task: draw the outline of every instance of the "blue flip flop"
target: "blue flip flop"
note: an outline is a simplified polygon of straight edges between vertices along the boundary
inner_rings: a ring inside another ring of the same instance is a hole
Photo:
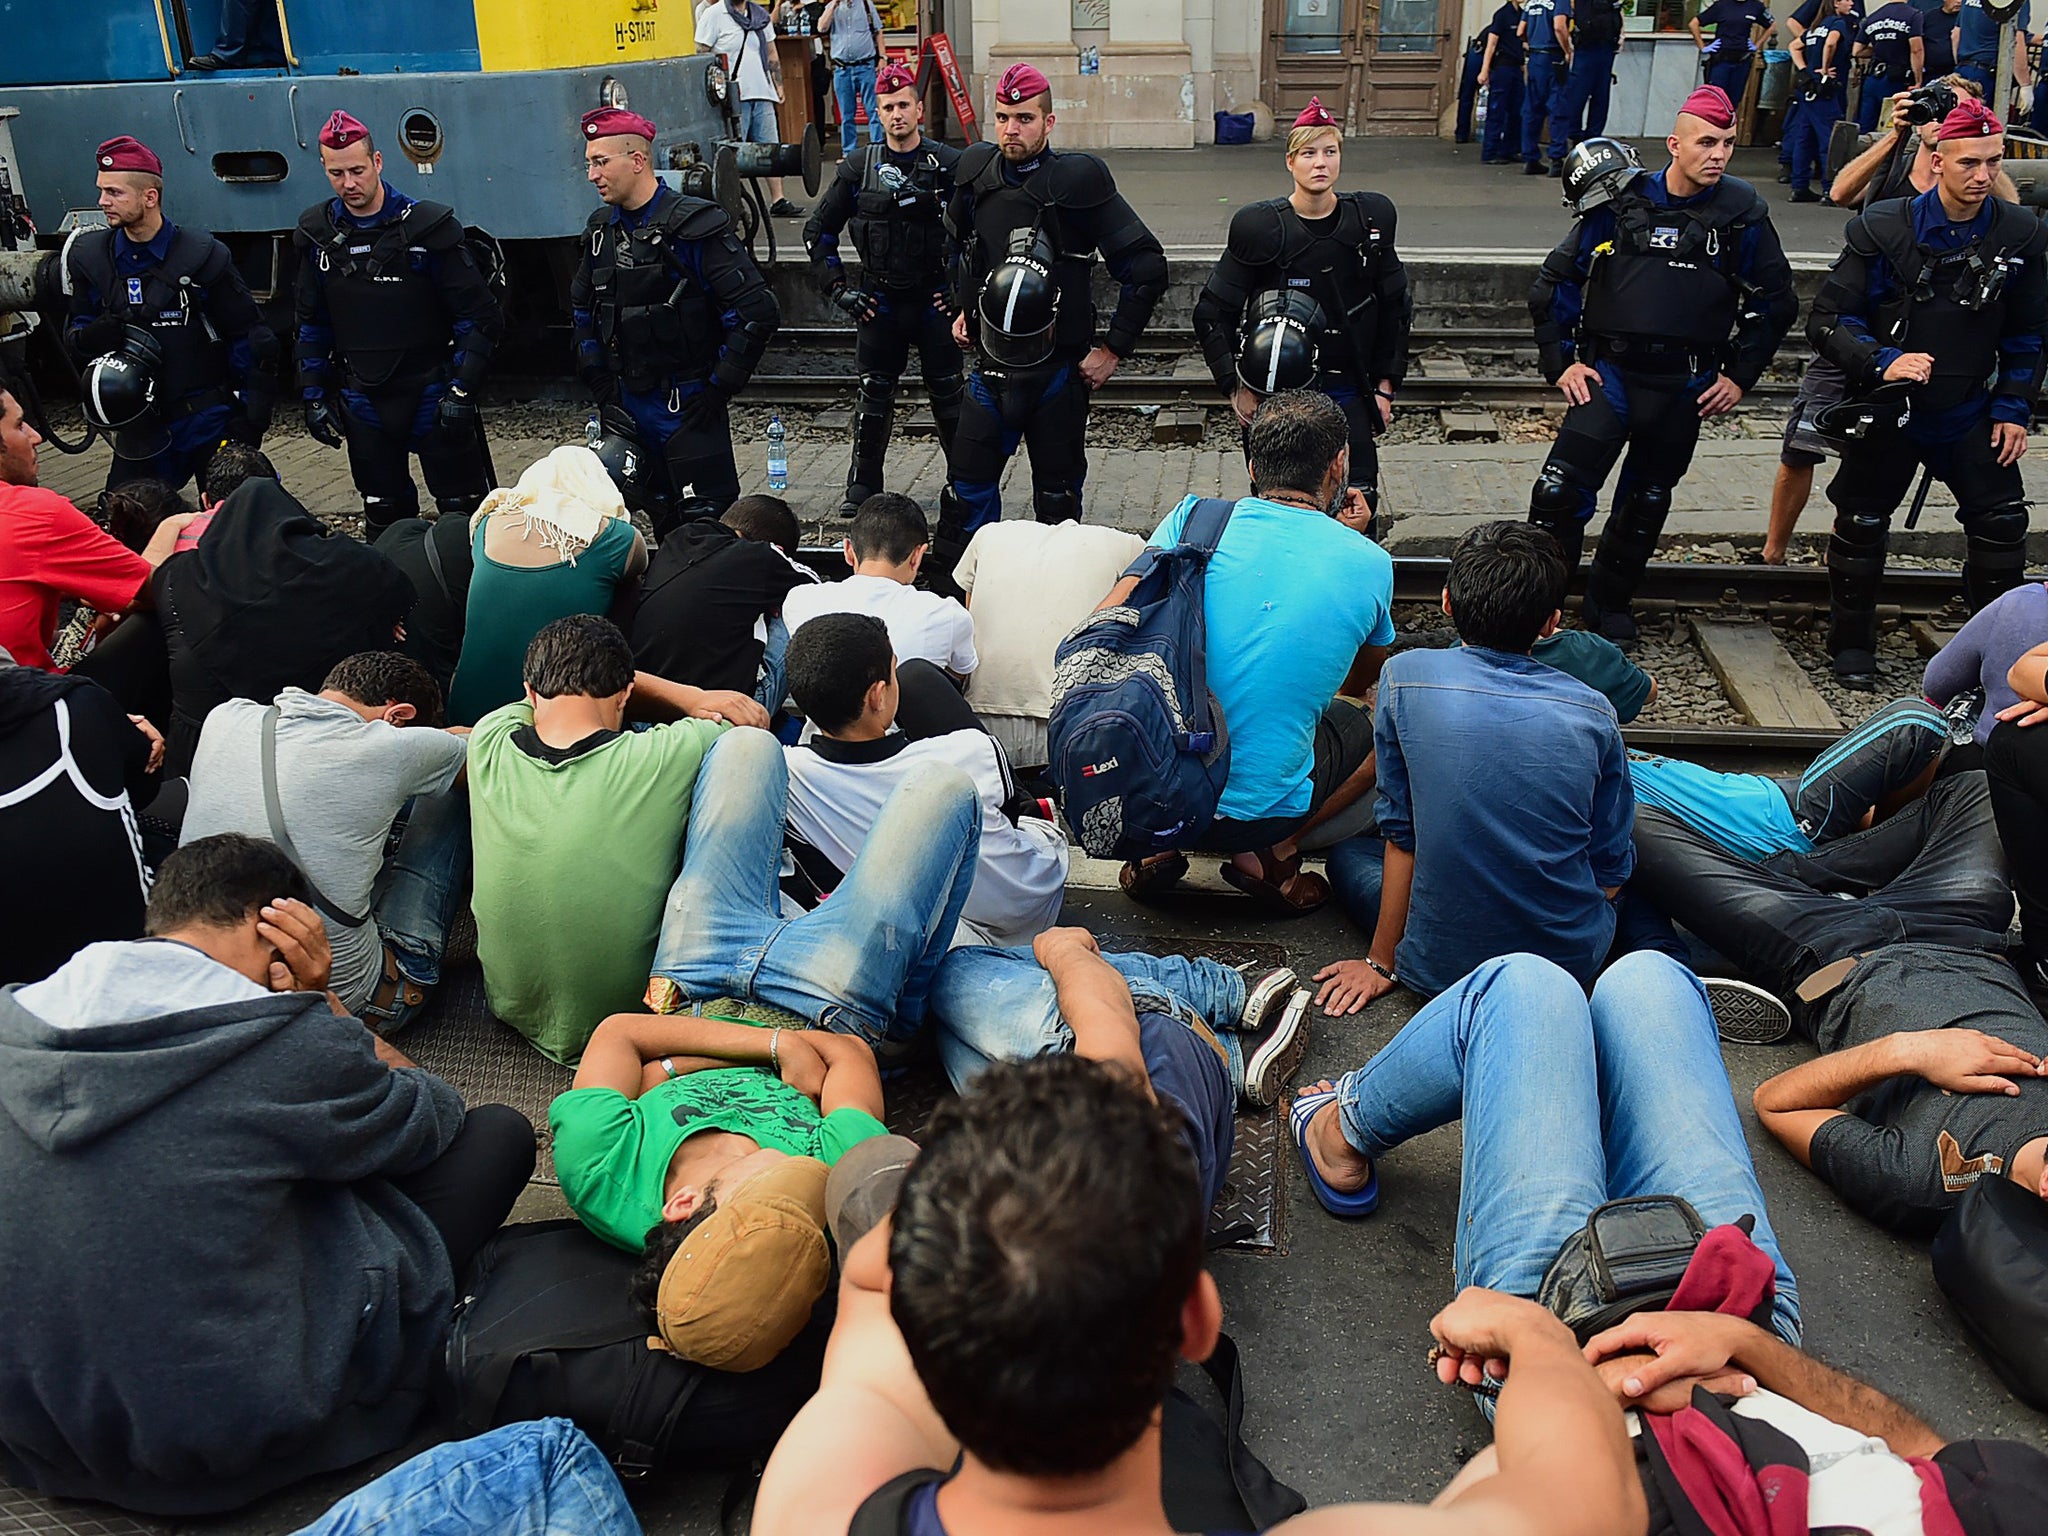
[[[1346,1219],[1364,1218],[1376,1210],[1379,1198],[1376,1166],[1366,1186],[1355,1192],[1347,1193],[1336,1190],[1318,1171],[1306,1145],[1307,1126],[1316,1113],[1338,1096],[1335,1090],[1300,1094],[1289,1109],[1289,1127],[1312,1192],[1320,1205],[1333,1216]]]

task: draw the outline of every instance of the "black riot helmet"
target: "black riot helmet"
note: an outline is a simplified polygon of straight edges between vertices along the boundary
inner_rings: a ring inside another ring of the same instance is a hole
[[[587,445],[596,456],[619,491],[626,506],[631,510],[650,512],[652,498],[648,489],[645,453],[631,417],[618,406],[607,406],[591,420],[586,432]]]
[[[89,362],[82,377],[84,414],[93,427],[109,434],[133,427],[151,413],[156,405],[154,372],[147,362],[125,350],[107,353]]]
[[[1597,137],[1582,141],[1567,153],[1561,175],[1564,205],[1580,217],[1611,202],[1623,194],[1637,178],[1645,174],[1635,150],[1625,142],[1613,138]]]
[[[1881,383],[1865,395],[1827,405],[1814,412],[1811,423],[1814,433],[1838,449],[1845,449],[1876,433],[1888,433],[1903,429],[1911,416],[1911,382],[1901,380]]]
[[[990,363],[1000,368],[1027,369],[1043,363],[1052,355],[1059,305],[1059,289],[1053,273],[1053,259],[1049,241],[1035,228],[1012,231],[1009,254],[992,269],[982,286],[978,301],[980,351]]]
[[[1284,288],[1259,293],[1247,309],[1235,370],[1240,384],[1262,396],[1310,385],[1318,370],[1318,344],[1327,323],[1320,305],[1306,289]]]

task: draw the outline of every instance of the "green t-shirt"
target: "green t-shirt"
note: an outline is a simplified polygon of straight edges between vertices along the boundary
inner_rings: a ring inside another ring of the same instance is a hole
[[[470,737],[469,766],[478,947],[490,1008],[553,1060],[574,1065],[598,1022],[613,1012],[640,1011],[668,891],[678,872],[694,786],[705,753],[727,726],[690,719],[613,735],[584,751],[553,760],[528,754],[512,737],[533,721],[530,707],[518,703],[488,714]]]
[[[765,1069],[750,1066],[699,1071],[662,1082],[633,1100],[610,1088],[572,1089],[554,1098],[549,1111],[555,1165],[565,1199],[578,1217],[593,1233],[630,1252],[643,1251],[645,1235],[661,1221],[665,1182],[674,1153],[688,1136],[708,1128],[736,1132],[789,1155],[814,1157],[830,1166],[857,1143],[886,1133],[886,1127],[862,1109],[843,1107],[823,1116],[813,1101]]]

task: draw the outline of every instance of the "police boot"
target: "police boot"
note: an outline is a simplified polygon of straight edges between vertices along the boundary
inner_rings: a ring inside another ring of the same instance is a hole
[[[1877,680],[1875,611],[1884,567],[1889,513],[1838,509],[1825,560],[1829,572],[1831,607],[1827,645],[1836,679],[1848,688],[1874,690]]]
[[[936,430],[943,452],[949,459],[953,439],[961,417],[964,394],[964,380],[962,375],[957,373],[929,381],[928,392]]]
[[[1066,490],[1038,490],[1034,489],[1034,513],[1036,520],[1043,524],[1054,524],[1080,520],[1082,515],[1081,498],[1079,492]]]
[[[1964,523],[1966,549],[1962,571],[1963,591],[1972,613],[1979,611],[1999,596],[2024,582],[2026,557],[2025,544],[2028,520],[2028,505],[2024,501],[1998,505],[1968,518]]]
[[[1583,497],[1579,489],[1572,485],[1559,466],[1546,463],[1532,492],[1529,522],[1551,534],[1560,547],[1569,581],[1575,578],[1582,551],[1585,523],[1581,513]]]
[[[954,570],[965,551],[969,536],[967,529],[967,509],[949,484],[940,493],[938,523],[921,569],[918,584],[937,595],[958,599],[966,595],[953,579]]]
[[[839,516],[850,520],[862,503],[884,487],[884,463],[892,433],[895,380],[865,373],[860,380],[854,423],[852,460],[845,494]]]
[[[1632,595],[1654,550],[1670,508],[1670,489],[1646,485],[1631,492],[1610,515],[1588,573],[1582,611],[1584,625],[1621,646],[1634,643],[1639,630],[1629,608]]]
[[[404,507],[391,498],[366,495],[363,498],[364,542],[372,544],[394,523],[408,516],[416,515],[417,507]]]

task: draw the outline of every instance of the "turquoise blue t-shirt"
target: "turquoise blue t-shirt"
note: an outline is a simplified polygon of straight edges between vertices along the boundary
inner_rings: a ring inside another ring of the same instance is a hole
[[[1315,725],[1348,674],[1360,646],[1392,644],[1392,563],[1385,549],[1320,511],[1249,497],[1238,500],[1206,577],[1207,679],[1223,711],[1230,738],[1231,765],[1217,814],[1238,821],[1308,814]],[[1166,517],[1149,542],[1162,549],[1176,545],[1195,497],[1188,497]]]
[[[1667,811],[1718,845],[1745,859],[1760,861],[1778,852],[1810,852],[1814,844],[1800,829],[1790,798],[1776,781],[1759,775],[1716,772],[1692,763],[1646,754],[1630,753],[1630,772],[1637,800]]]

